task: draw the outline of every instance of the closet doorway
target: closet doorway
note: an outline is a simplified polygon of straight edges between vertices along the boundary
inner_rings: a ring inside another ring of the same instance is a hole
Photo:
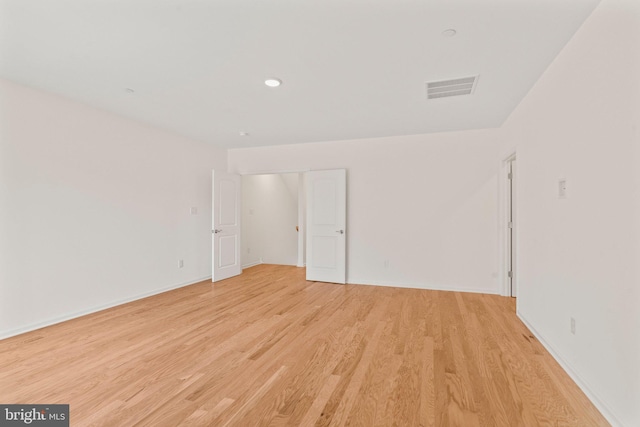
[[[290,265],[304,267],[304,207],[305,203],[304,192],[304,173],[277,173],[275,174],[242,175],[242,222],[243,226],[241,239],[242,267],[246,268],[263,263],[268,264]]]

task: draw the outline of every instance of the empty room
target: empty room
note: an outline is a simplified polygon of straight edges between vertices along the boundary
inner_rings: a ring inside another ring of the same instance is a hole
[[[640,51],[640,3],[636,0],[387,0],[361,1],[95,0],[0,0],[0,426],[346,426],[640,426]]]

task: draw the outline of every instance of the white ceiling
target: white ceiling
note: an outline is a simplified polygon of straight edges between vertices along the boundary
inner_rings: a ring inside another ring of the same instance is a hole
[[[0,0],[0,76],[29,86],[61,94],[75,100],[197,139],[228,148],[427,133],[500,126],[600,0],[123,0]],[[425,81],[480,75],[474,95],[426,101]],[[263,79],[274,76],[285,82],[277,89],[265,87]],[[456,37],[444,37],[441,33],[451,27],[458,31]],[[239,136],[242,130],[251,136]]]

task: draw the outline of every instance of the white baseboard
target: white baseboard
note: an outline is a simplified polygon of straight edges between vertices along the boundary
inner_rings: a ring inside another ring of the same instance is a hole
[[[244,269],[252,267],[259,265],[265,264],[272,265],[280,265],[291,266],[300,267],[299,265],[293,264],[288,264],[272,263],[261,261],[245,264],[242,265],[243,270]]]
[[[42,321],[33,323],[22,327],[0,332],[0,340],[36,330],[59,323],[70,320],[107,309],[151,296],[163,293],[172,290],[187,286],[210,279],[212,275],[194,280],[166,287],[119,300],[114,301],[71,313],[59,316]]]
[[[257,265],[261,265],[262,263],[262,261],[258,261],[256,262],[245,264],[242,265],[242,269],[249,268]]]
[[[561,366],[564,370],[585,394],[594,405],[613,427],[625,427],[615,416],[608,406],[593,390],[578,372],[574,370],[561,354],[543,337],[518,310],[516,313],[518,317],[552,356]]]
[[[348,278],[347,283],[352,284],[374,286],[394,287],[401,288],[421,289],[426,290],[450,291],[459,292],[482,293],[487,294],[500,294],[500,289],[471,288],[467,288],[454,286],[436,285],[431,284],[427,285],[420,283],[409,283],[386,281],[381,281],[377,280],[375,281],[364,279],[352,278]]]

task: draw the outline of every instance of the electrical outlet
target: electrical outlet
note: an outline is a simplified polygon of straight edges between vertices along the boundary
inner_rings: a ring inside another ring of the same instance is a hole
[[[251,248],[247,248],[247,253],[251,253]]]
[[[184,260],[180,259],[182,260],[179,260],[179,268],[183,268],[184,266]]]
[[[389,260],[384,260],[384,267],[385,269],[389,268]]]
[[[574,334],[575,336],[576,330],[576,322],[574,318],[572,316],[570,319],[570,328],[571,334]]]
[[[196,207],[191,207],[190,210],[191,215],[197,215],[198,213],[198,208]]]

